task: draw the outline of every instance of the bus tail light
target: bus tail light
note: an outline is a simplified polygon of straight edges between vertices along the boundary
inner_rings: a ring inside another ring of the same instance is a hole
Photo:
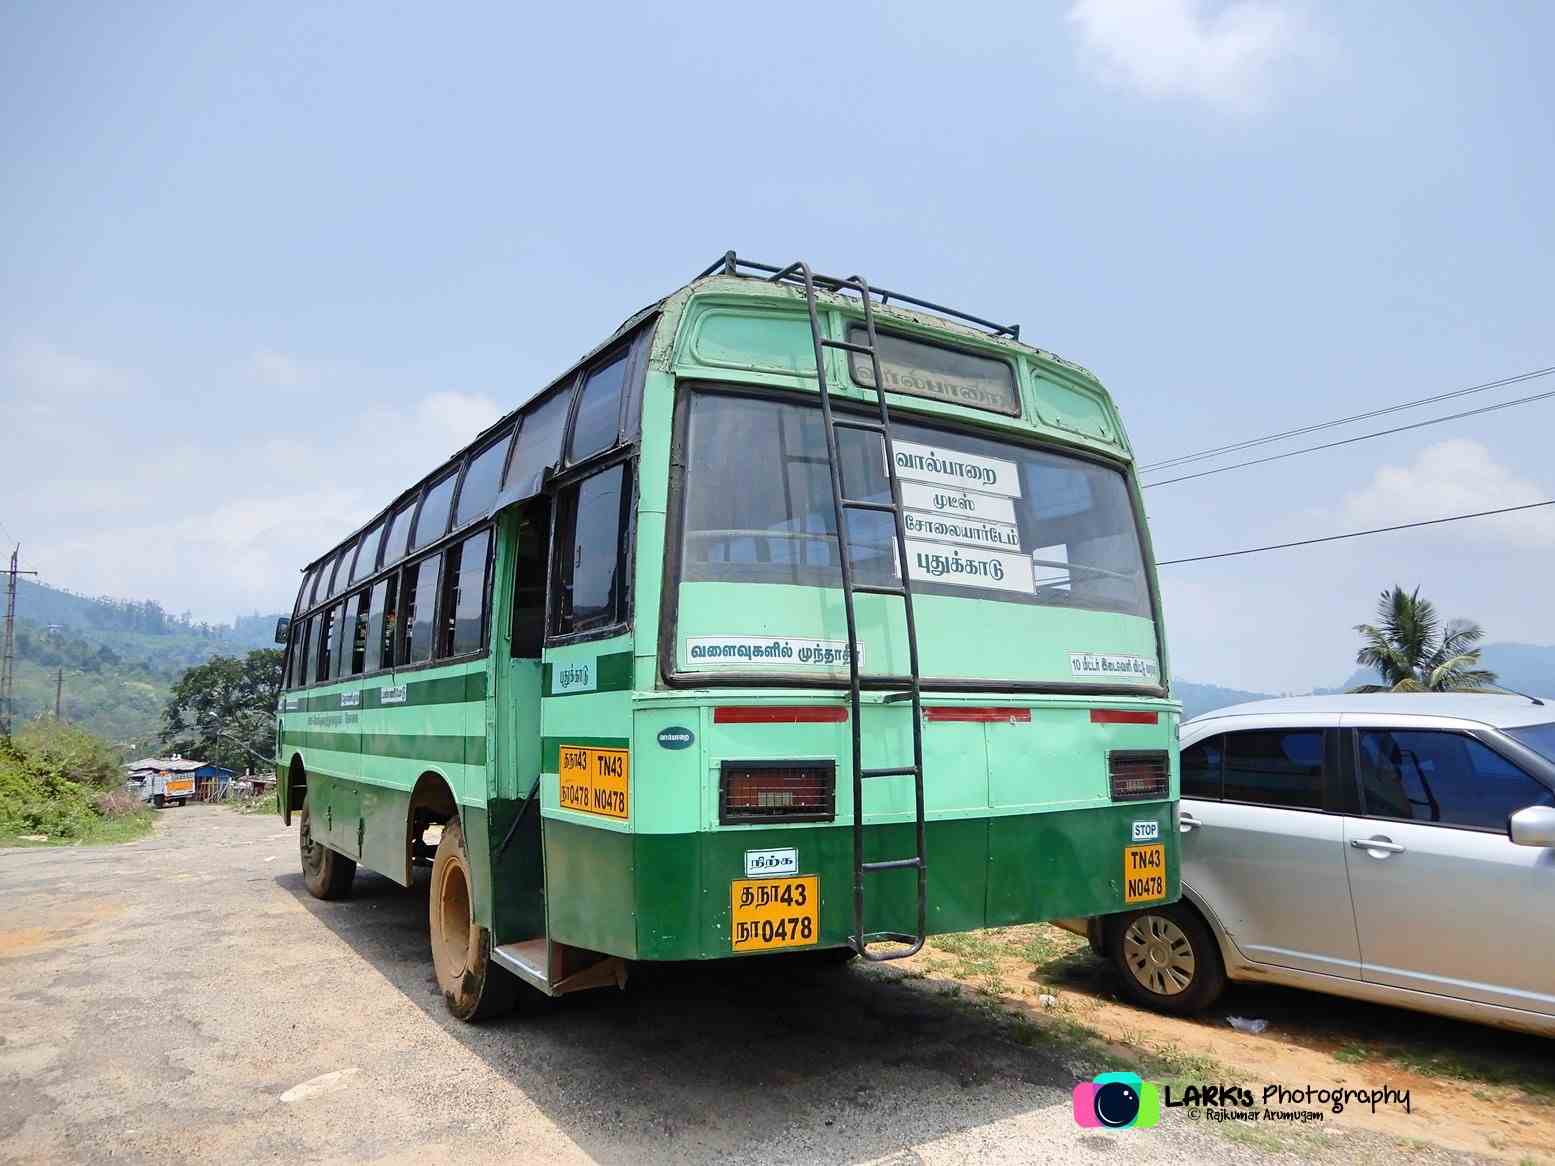
[[[834,818],[835,763],[830,761],[797,762],[767,761],[725,761],[721,763],[719,795],[720,824],[771,823],[830,821]]]
[[[1165,750],[1114,750],[1109,755],[1110,794],[1113,801],[1135,801],[1165,798],[1169,791],[1169,757]]]

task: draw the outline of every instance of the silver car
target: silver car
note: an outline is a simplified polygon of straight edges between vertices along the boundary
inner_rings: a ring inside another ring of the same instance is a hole
[[[1272,982],[1555,1035],[1555,706],[1524,696],[1463,693],[1344,695],[1263,701],[1222,709],[1184,723],[1181,732],[1181,902],[1087,921],[1092,945],[1116,962],[1130,995],[1152,1007],[1179,1014],[1204,1009],[1220,994],[1227,979]]]

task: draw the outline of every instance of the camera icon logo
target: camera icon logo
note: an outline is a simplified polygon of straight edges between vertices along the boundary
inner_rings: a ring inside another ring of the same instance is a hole
[[[1076,1084],[1073,1094],[1073,1112],[1076,1123],[1081,1127],[1120,1129],[1155,1127],[1160,1119],[1160,1090],[1156,1083],[1143,1081],[1137,1074],[1128,1072],[1112,1072],[1098,1075],[1091,1081]]]

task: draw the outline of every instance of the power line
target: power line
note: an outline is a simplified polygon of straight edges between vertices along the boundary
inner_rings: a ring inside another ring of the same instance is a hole
[[[1555,366],[1545,367],[1437,395],[1405,402],[1363,413],[1287,430],[1262,437],[1241,441],[1140,466],[1141,472],[1164,469],[1258,446],[1291,437],[1299,436],[1424,405],[1436,403],[1535,379],[1555,373]]]
[[[1213,560],[1343,540],[1365,536],[1527,510],[1555,505],[1555,499],[1539,502],[1384,527],[1271,545],[1171,560],[1159,561],[1156,566],[1162,566]]]
[[[1186,481],[1319,451],[1340,447],[1375,438],[1413,430],[1441,423],[1484,414],[1555,397],[1555,391],[1547,392],[1445,416],[1311,446],[1171,478],[1142,484],[1142,489]]]

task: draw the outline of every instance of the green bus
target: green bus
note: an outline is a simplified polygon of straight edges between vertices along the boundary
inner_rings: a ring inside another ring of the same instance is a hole
[[[1129,445],[1112,399],[1086,369],[1020,342],[1018,329],[849,279],[748,261],[730,252],[691,283],[626,320],[606,341],[305,569],[293,614],[276,633],[288,648],[276,739],[280,813],[299,827],[305,885],[321,899],[346,896],[358,864],[409,887],[416,865],[430,865],[429,930],[436,978],[453,1014],[471,1020],[510,1007],[523,982],[552,995],[625,981],[629,964],[813,951],[817,959],[891,959],[917,951],[928,934],[1114,912],[1178,897],[1176,729],[1153,561]]]

